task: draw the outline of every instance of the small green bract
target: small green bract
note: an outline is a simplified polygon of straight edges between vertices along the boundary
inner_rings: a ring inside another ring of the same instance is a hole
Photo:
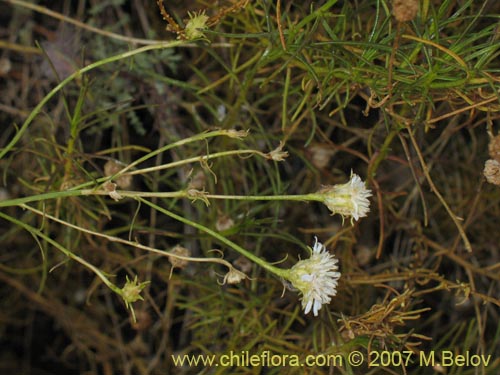
[[[136,320],[135,313],[133,308],[132,303],[139,300],[143,300],[143,298],[140,294],[143,289],[149,284],[149,281],[139,283],[137,279],[137,274],[132,281],[126,275],[126,282],[122,289],[121,288],[122,293],[121,295],[124,301],[127,308],[131,311],[134,323]]]

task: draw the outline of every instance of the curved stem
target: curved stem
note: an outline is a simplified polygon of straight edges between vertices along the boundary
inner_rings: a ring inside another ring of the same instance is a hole
[[[122,295],[122,291],[108,279],[100,269],[75,254],[56,241],[51,238],[42,232],[38,229],[31,226],[8,215],[4,214],[0,211],[0,218],[3,218],[22,228],[26,230],[34,236],[41,238],[49,243],[70,258],[76,261],[89,269],[93,272],[102,280],[104,284],[114,292],[121,296]]]
[[[176,214],[168,210],[138,196],[136,199],[158,211],[183,223],[194,227],[199,230],[208,234],[223,243],[235,250],[252,261],[258,264],[267,270],[281,277],[285,277],[288,273],[288,270],[281,269],[273,266],[267,262],[251,253],[237,244],[214,231],[198,223],[192,221]]]
[[[266,157],[265,154],[259,151],[255,150],[232,150],[230,151],[226,151],[214,153],[202,156],[198,156],[190,158],[184,159],[178,161],[156,166],[140,169],[124,173],[127,175],[134,175],[147,173],[170,168],[176,167],[187,164],[199,162],[203,162],[209,160],[220,157],[235,155],[248,155],[252,156],[254,154]]]
[[[94,236],[104,238],[111,242],[119,243],[164,256],[192,262],[197,262],[202,263],[207,262],[218,263],[223,265],[230,269],[234,268],[229,262],[223,259],[215,258],[200,258],[188,256],[184,256],[167,251],[155,248],[141,244],[135,241],[126,240],[118,237],[80,227],[65,221],[46,213],[24,204],[20,206],[38,215],[76,230]]]
[[[121,60],[147,51],[159,49],[170,48],[186,43],[182,41],[173,41],[171,42],[165,42],[146,46],[100,60],[76,71],[61,82],[48,93],[38,104],[33,110],[6,147],[3,148],[0,152],[0,160],[9,151],[12,149],[22,136],[36,116],[40,113],[42,109],[49,100],[66,85],[70,82],[78,78],[83,74],[96,68],[107,64],[113,62]]]

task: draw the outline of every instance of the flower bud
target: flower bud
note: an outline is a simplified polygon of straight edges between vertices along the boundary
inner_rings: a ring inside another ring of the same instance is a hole
[[[137,276],[131,281],[127,275],[126,280],[127,280],[122,290],[122,297],[128,308],[131,303],[135,302],[139,300],[143,300],[142,296],[140,296],[141,291],[144,289],[149,282],[138,283]]]
[[[398,22],[403,22],[410,21],[415,18],[417,14],[419,6],[419,0],[393,0],[393,14]]]
[[[500,186],[500,163],[496,160],[490,159],[486,161],[485,166],[483,173],[486,179],[489,183],[494,184],[498,186]]]

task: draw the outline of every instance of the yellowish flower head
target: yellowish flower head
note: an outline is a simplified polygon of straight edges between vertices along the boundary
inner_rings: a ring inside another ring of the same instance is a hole
[[[131,303],[135,302],[139,300],[143,300],[143,298],[140,294],[141,292],[146,286],[150,282],[145,282],[139,283],[136,275],[134,279],[130,280],[126,275],[126,282],[122,290],[122,297],[128,308]]]
[[[187,39],[190,40],[196,39],[205,37],[202,30],[207,28],[207,23],[209,18],[203,11],[197,12],[199,13],[193,12],[194,13],[188,12],[189,18],[184,31]]]

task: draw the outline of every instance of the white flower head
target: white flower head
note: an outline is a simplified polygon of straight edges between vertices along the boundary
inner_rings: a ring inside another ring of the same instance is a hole
[[[331,254],[327,251],[325,246],[315,238],[315,242],[309,259],[301,260],[294,265],[290,270],[289,280],[292,284],[302,294],[301,303],[306,315],[312,310],[316,317],[323,304],[327,304],[331,302],[331,297],[336,295],[336,290],[341,273],[337,272],[338,268],[338,260]]]
[[[364,183],[358,175],[351,172],[351,177],[349,182],[332,186],[327,186],[321,189],[318,193],[323,195],[323,203],[329,208],[332,213],[350,217],[357,221],[360,217],[365,217],[369,211],[370,202],[368,198],[372,196],[371,190],[367,189]]]

